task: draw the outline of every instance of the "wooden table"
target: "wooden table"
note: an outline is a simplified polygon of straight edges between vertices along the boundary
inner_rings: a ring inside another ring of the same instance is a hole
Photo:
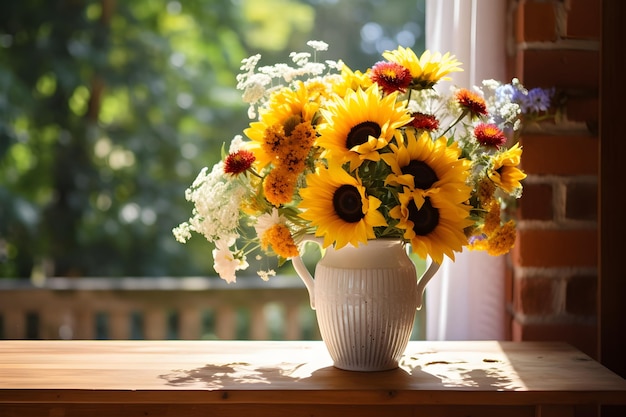
[[[167,416],[184,417],[207,416],[360,416],[508,416],[564,416],[593,415],[601,404],[626,405],[626,381],[571,346],[560,343],[475,341],[469,342],[410,342],[400,368],[390,371],[367,373],[344,371],[334,368],[323,344],[318,342],[195,341],[0,341],[0,417],[61,416]]]

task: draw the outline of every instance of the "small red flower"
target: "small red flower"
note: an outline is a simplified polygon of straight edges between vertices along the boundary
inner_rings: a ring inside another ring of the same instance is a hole
[[[417,112],[412,114],[413,120],[408,124],[418,130],[436,131],[439,127],[439,121],[434,115]]]
[[[396,91],[404,93],[412,81],[412,77],[410,71],[405,67],[394,62],[381,61],[375,64],[371,69],[370,77],[372,81],[380,86],[385,94],[390,94]]]
[[[503,132],[495,124],[479,123],[474,129],[474,134],[477,140],[481,145],[486,146],[492,146],[498,148],[504,144],[507,139]]]
[[[225,160],[224,167],[224,172],[227,174],[237,175],[242,173],[249,169],[252,165],[255,160],[255,157],[253,153],[247,150],[240,150],[235,152],[228,155]]]
[[[487,107],[484,99],[478,94],[471,91],[463,88],[458,90],[456,94],[456,99],[459,105],[470,113],[471,117],[487,114]]]

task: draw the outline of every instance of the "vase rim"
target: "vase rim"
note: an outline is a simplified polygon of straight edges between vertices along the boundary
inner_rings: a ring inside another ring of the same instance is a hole
[[[355,246],[350,243],[347,244],[346,247],[351,247],[356,248],[369,245],[378,243],[383,244],[401,244],[403,245],[407,243],[400,237],[380,237],[382,238],[369,239],[365,242],[359,242],[358,246]]]

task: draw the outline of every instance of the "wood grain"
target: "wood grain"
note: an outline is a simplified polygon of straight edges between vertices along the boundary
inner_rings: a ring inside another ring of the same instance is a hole
[[[94,415],[94,407],[104,414],[121,405],[132,415],[200,415],[221,409],[220,415],[247,413],[252,409],[285,410],[288,415],[338,415],[347,406],[365,408],[359,415],[368,416],[381,407],[394,407],[394,416],[412,415],[418,406],[434,415],[463,415],[462,410],[480,409],[483,415],[498,415],[497,410],[506,415],[534,415],[542,405],[547,416],[550,406],[568,415],[576,406],[587,407],[602,404],[626,404],[626,381],[579,351],[564,343],[475,341],[467,342],[410,342],[400,368],[390,371],[366,373],[345,371],[335,368],[322,342],[309,341],[1,341],[0,346],[0,416],[56,415]]]

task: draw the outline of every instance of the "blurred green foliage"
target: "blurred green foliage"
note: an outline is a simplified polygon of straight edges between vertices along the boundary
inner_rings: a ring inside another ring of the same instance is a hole
[[[305,51],[309,39],[328,41],[330,49],[322,59],[342,59],[354,69],[364,69],[380,59],[380,51],[402,44],[422,51],[424,0],[306,0],[201,0],[158,2],[142,0],[127,2],[111,0],[24,0],[0,4],[0,277],[58,276],[154,276],[213,275],[210,244],[198,237],[183,246],[175,241],[170,230],[189,217],[191,208],[184,198],[184,191],[201,168],[217,162],[222,144],[241,132],[248,122],[246,108],[234,86],[241,59],[254,53],[262,53],[264,63],[286,62],[289,51]]]

